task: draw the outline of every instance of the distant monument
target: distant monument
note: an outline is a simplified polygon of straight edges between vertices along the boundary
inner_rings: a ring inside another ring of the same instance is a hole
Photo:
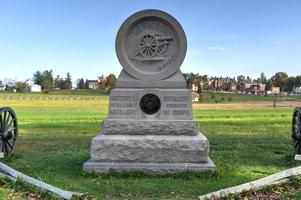
[[[116,50],[117,56],[123,68],[117,80],[117,87],[110,92],[109,117],[102,122],[102,133],[92,139],[90,155],[90,159],[84,165],[84,171],[103,173],[115,171],[119,172],[138,171],[155,174],[176,173],[190,171],[202,171],[215,170],[215,166],[209,157],[209,143],[206,137],[199,133],[199,122],[192,119],[192,104],[191,93],[186,87],[186,81],[179,69],[186,55],[187,45],[185,33],[177,20],[165,12],[157,10],[143,10],[132,15],[123,23],[118,32],[116,40]]]

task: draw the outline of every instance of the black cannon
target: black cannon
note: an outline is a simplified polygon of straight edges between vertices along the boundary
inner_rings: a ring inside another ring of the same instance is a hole
[[[295,154],[301,154],[301,107],[298,107],[294,109],[292,121],[292,137],[293,143]]]
[[[3,152],[6,156],[14,151],[16,147],[16,144],[18,136],[18,127],[17,118],[15,113],[11,108],[7,107],[4,107],[0,108],[0,152]]]

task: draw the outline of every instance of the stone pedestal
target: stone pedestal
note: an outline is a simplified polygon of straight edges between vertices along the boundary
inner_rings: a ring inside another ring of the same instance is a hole
[[[215,165],[208,156],[209,150],[209,143],[206,137],[201,134],[195,136],[187,135],[185,136],[179,135],[106,135],[100,134],[92,139],[91,148],[91,159],[84,164],[84,170],[86,171],[103,173],[112,172],[122,172],[139,171],[152,174],[181,173],[179,172],[195,171],[199,172],[206,171],[215,171]]]
[[[103,173],[117,171],[117,172],[140,171],[148,173],[156,174],[175,173],[191,171],[213,171],[215,167],[209,156],[209,143],[206,137],[199,132],[199,123],[192,119],[192,113],[191,96],[190,91],[186,89],[136,88],[116,88],[111,91],[109,109],[109,117],[102,124],[102,133],[92,139],[90,154],[90,160],[84,164],[84,170],[87,171]],[[150,115],[143,112],[141,108],[141,99],[148,94],[153,94],[157,96],[160,101],[160,107],[155,113]]]
[[[124,22],[118,32],[116,40],[116,52],[123,69],[117,80],[116,88],[111,90],[108,117],[102,124],[102,133],[93,138],[91,143],[90,158],[84,165],[84,171],[101,173],[114,172],[124,172],[137,171],[154,174],[163,174],[193,171],[201,172],[215,170],[215,166],[209,157],[209,143],[206,137],[199,132],[199,123],[192,118],[192,104],[191,93],[186,87],[186,82],[179,68],[185,56],[187,47],[185,34],[180,24],[171,16],[164,12],[156,10],[146,10],[134,14]]]

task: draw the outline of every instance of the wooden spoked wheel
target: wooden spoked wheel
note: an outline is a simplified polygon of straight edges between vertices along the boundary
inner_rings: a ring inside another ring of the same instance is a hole
[[[6,155],[10,154],[10,153],[14,152],[16,146],[16,142],[18,137],[18,127],[16,115],[14,111],[10,108],[6,107],[2,108],[0,108],[0,151],[1,151]]]
[[[301,154],[301,108],[300,107],[295,109],[293,113],[292,126],[292,137],[294,150],[296,154]]]
[[[142,37],[140,42],[139,44],[139,48],[140,54],[144,57],[150,58],[155,56],[157,54],[158,50],[158,42],[156,38],[152,35],[146,35]]]

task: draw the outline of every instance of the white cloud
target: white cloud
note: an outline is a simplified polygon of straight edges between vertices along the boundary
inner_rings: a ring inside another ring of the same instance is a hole
[[[207,47],[208,50],[217,51],[223,51],[226,49],[224,47],[220,46],[211,46]]]

